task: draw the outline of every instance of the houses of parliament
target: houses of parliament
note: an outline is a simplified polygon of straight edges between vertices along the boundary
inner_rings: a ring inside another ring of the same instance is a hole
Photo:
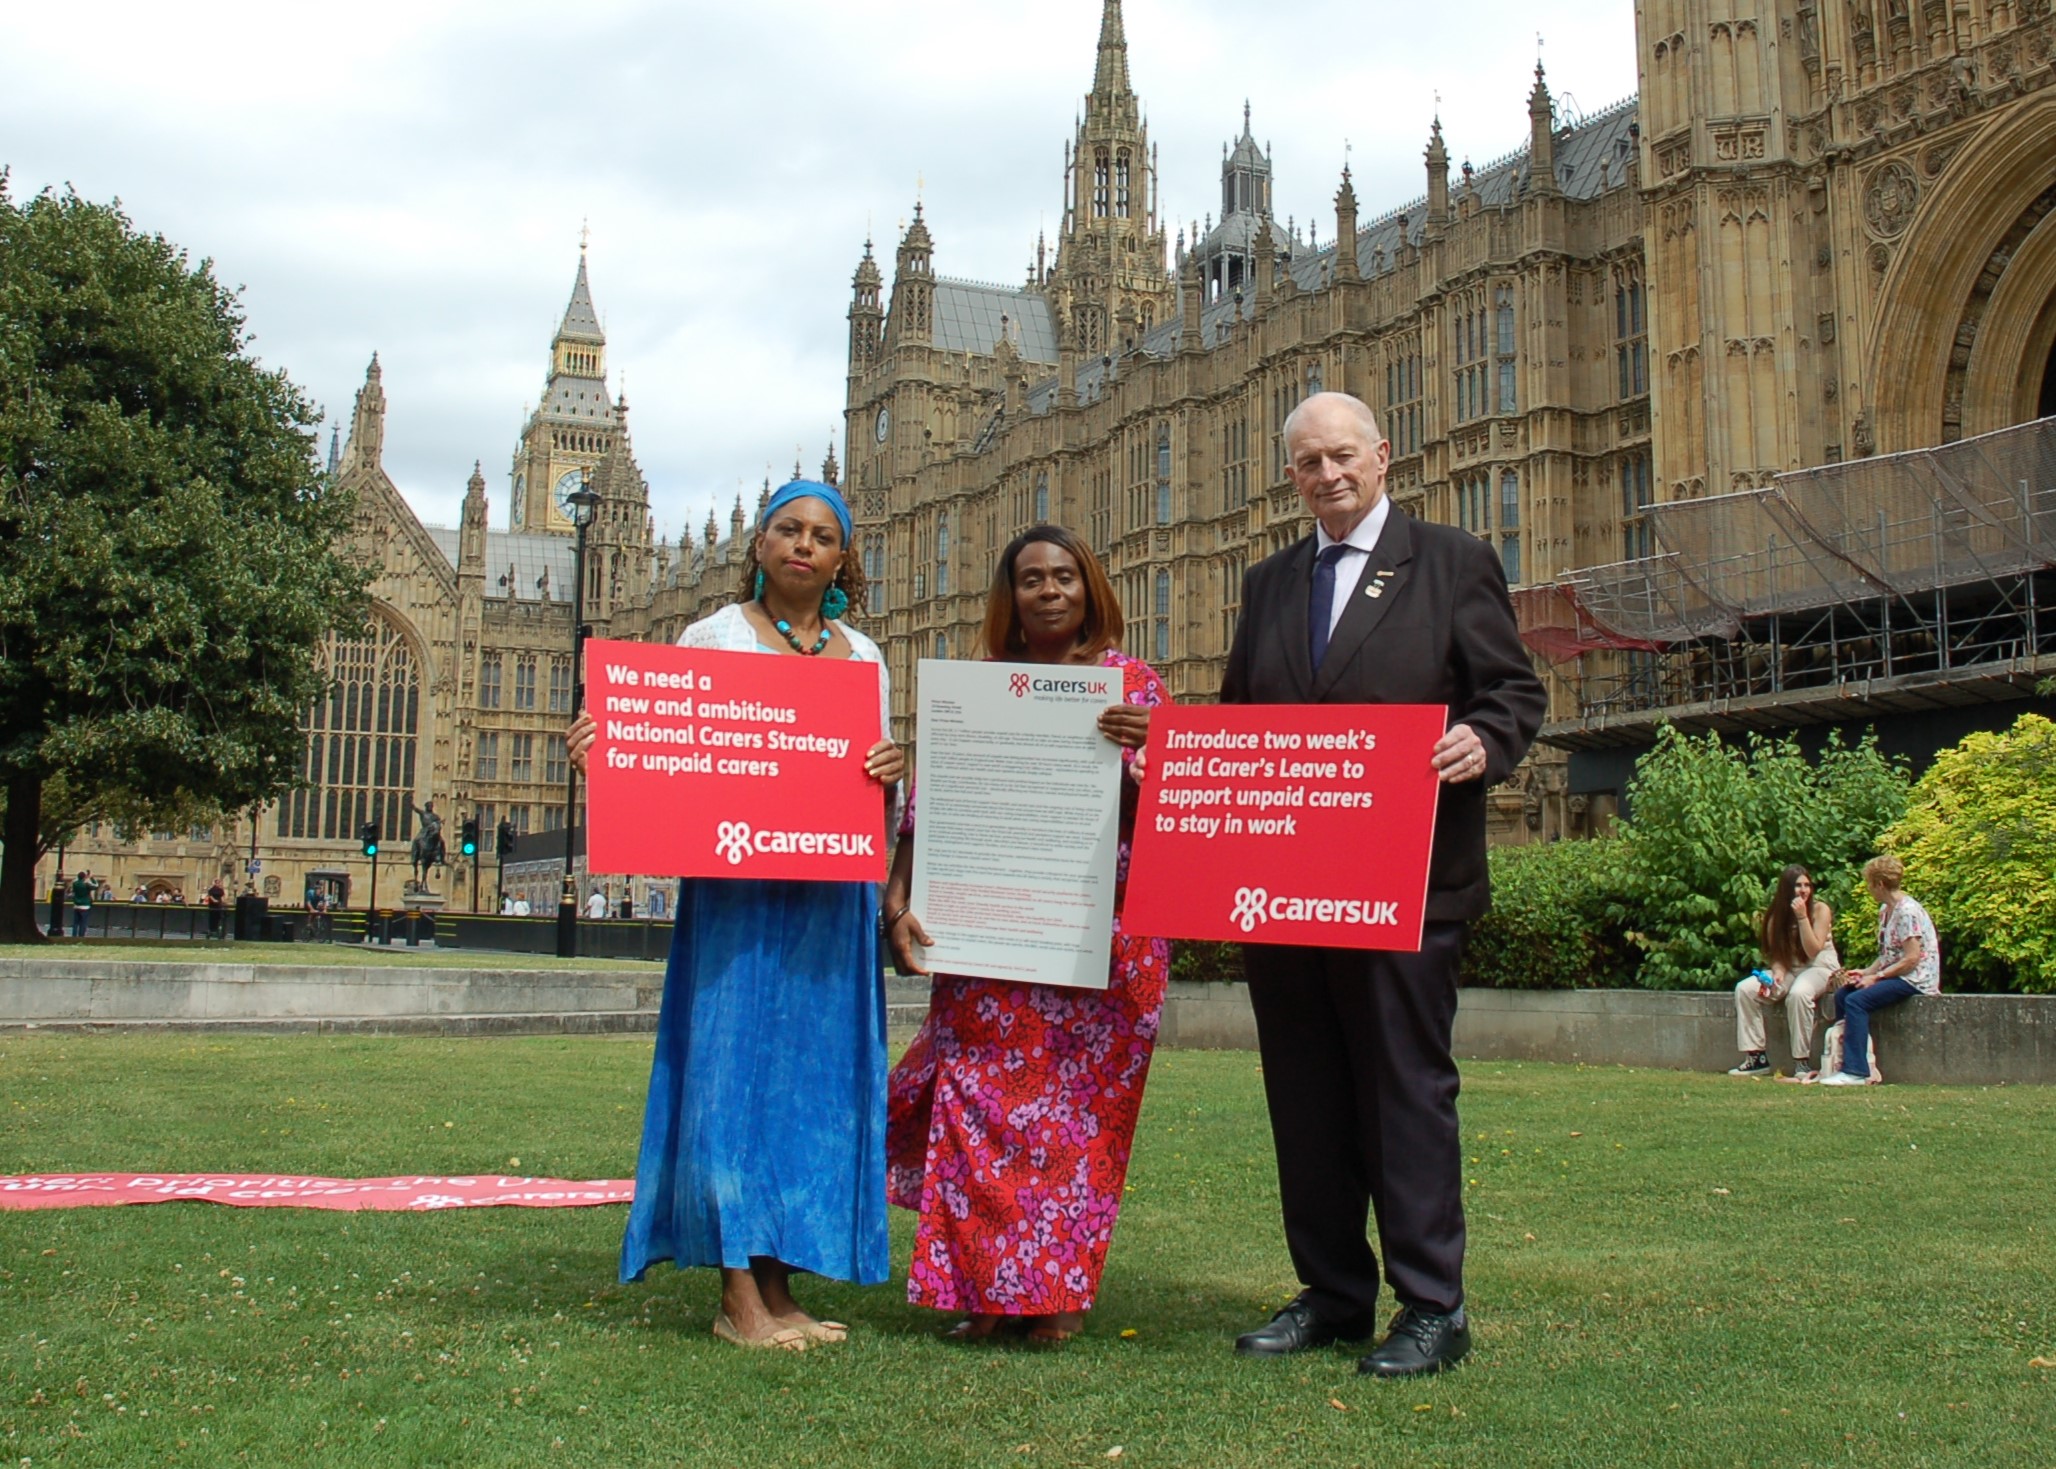
[[[1284,468],[1283,417],[1311,390],[1344,389],[1371,404],[1393,446],[1389,490],[1406,513],[1463,527],[1492,544],[1517,598],[1572,571],[1651,555],[1653,507],[1765,485],[1780,473],[1944,443],[2056,412],[2056,17],[2036,0],[1637,0],[1638,95],[1576,120],[1560,116],[1541,67],[1506,112],[1526,118],[1527,146],[1475,170],[1422,118],[1422,191],[1409,201],[1361,200],[1345,167],[1318,229],[1283,228],[1272,211],[1273,164],[1244,111],[1220,163],[1218,215],[1182,228],[1165,213],[1163,177],[1196,192],[1191,160],[1158,160],[1131,73],[1147,74],[1147,38],[1131,51],[1120,0],[1103,0],[1089,89],[1064,161],[1060,225],[1018,285],[977,283],[947,275],[950,200],[925,199],[886,258],[866,242],[851,281],[844,451],[820,468],[849,493],[873,604],[862,624],[888,650],[898,738],[911,738],[914,660],[973,656],[994,554],[1023,527],[1057,520],[1088,536],[1123,599],[1129,650],[1155,664],[1180,700],[1206,700],[1218,689],[1246,568],[1310,530]],[[673,546],[657,541],[581,259],[544,390],[507,472],[507,526],[488,528],[486,478],[474,471],[458,528],[423,527],[379,466],[385,403],[374,358],[335,472],[359,494],[357,538],[378,567],[372,634],[331,643],[337,692],[310,713],[304,785],[263,816],[264,855],[281,860],[288,898],[305,873],[352,871],[357,813],[386,812],[389,842],[424,802],[537,830],[562,824],[572,548],[560,497],[588,471],[602,502],[590,534],[586,601],[596,635],[661,639],[739,592],[744,509]],[[1571,798],[1562,751],[1541,748],[1492,799],[1495,840],[1536,840],[1588,830],[1605,806]],[[1615,676],[1630,650],[1538,659],[1559,721],[1577,714],[1585,680]],[[149,842],[111,856],[117,875],[146,876]]]

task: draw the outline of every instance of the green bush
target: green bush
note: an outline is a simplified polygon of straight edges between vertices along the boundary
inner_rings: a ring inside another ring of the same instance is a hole
[[[1738,747],[1713,734],[1695,738],[1665,725],[1654,748],[1639,760],[1629,794],[1633,819],[1620,827],[1615,889],[1604,910],[1642,953],[1638,982],[1650,989],[1722,988],[1758,962],[1753,926],[1783,865],[1805,864],[1829,903],[1852,892],[1855,873],[1874,852],[1883,833],[1904,811],[1909,778],[1903,766],[1886,759],[1869,734],[1852,747],[1833,731],[1820,759],[1809,762],[1790,736],[1775,742],[1753,735]]]
[[[1192,940],[1180,940],[1173,943],[1170,976],[1173,981],[1222,982],[1240,982],[1245,979],[1241,946],[1234,943]]]
[[[1944,988],[2056,993],[2056,722],[2026,713],[2005,733],[1979,732],[1940,754],[1915,787],[1904,815],[1885,835],[1880,846],[1905,862],[1904,887],[1934,918],[1941,944]],[[1866,925],[1874,950],[1874,908],[1866,908]]]
[[[1493,894],[1490,912],[1470,926],[1462,967],[1462,984],[1490,987],[1532,989],[1615,987],[1631,982],[1636,958],[1618,927],[1607,922],[1605,906],[1611,883],[1608,874],[1617,858],[1618,840],[1605,838],[1495,849],[1488,853]]]

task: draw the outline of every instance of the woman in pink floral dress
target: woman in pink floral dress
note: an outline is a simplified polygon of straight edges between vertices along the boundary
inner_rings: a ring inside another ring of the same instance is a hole
[[[1120,922],[1137,792],[1135,758],[1147,739],[1150,708],[1170,701],[1157,672],[1118,650],[1124,623],[1112,587],[1088,546],[1066,529],[1042,525],[1019,536],[1000,557],[988,603],[983,635],[989,657],[1000,660],[1087,664],[1122,670],[1125,698],[1099,715],[1100,732],[1124,747],[1124,779],[1110,977],[1105,991],[948,976],[935,977],[928,1018],[888,1082],[888,1191],[891,1203],[920,1213],[907,1287],[912,1303],[965,1315],[950,1336],[980,1340],[1008,1322],[1024,1323],[1032,1339],[1059,1342],[1076,1333],[1094,1302],[1119,1206],[1169,971],[1169,942],[1125,934]],[[915,952],[930,939],[910,906],[915,811],[910,802],[886,891],[887,934],[901,972],[924,973]]]

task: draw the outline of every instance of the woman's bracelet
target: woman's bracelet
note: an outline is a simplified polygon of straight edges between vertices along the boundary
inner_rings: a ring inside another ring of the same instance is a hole
[[[892,931],[898,921],[910,912],[911,903],[902,905],[885,919],[885,928],[888,933]]]

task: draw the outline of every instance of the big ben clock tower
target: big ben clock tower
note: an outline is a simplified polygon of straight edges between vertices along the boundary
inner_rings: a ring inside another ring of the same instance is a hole
[[[584,472],[596,469],[613,444],[618,424],[605,379],[605,338],[589,292],[585,248],[582,243],[573,291],[551,347],[550,366],[541,402],[525,424],[511,471],[510,530],[569,532],[573,527],[565,511],[567,496],[578,488]]]

